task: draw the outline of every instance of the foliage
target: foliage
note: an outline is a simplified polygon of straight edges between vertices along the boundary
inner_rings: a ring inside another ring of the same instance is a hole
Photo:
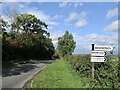
[[[9,43],[6,39],[8,37],[8,33],[6,32],[6,28],[7,29],[9,25],[8,26],[8,22],[4,21],[2,17],[0,15],[0,36],[1,34],[0,38],[2,41],[2,55],[4,56],[1,56],[5,59],[8,59],[6,58],[11,57],[12,49]],[[8,52],[8,50],[9,50],[9,51]],[[4,51],[4,52],[3,53],[3,51]]]
[[[42,29],[45,28],[47,29],[47,25],[43,22],[38,19],[33,15],[29,14],[21,14],[17,16],[15,20],[16,21],[12,23],[12,29],[11,27],[12,31],[19,32],[21,30],[23,32],[28,33],[26,34],[31,33],[39,33],[39,32],[43,34],[44,33],[46,33],[46,31]]]
[[[91,79],[91,81],[90,86],[96,88],[117,88],[119,87],[118,80],[118,60],[117,56],[110,56],[106,57],[108,58],[108,61],[103,63],[95,63],[95,78],[96,79],[92,80],[92,74],[91,76],[92,72],[90,71],[92,71],[90,59],[90,55],[79,55],[73,56],[74,55],[70,56],[67,56],[63,58],[66,59],[72,66],[76,72],[78,72],[79,75],[83,77],[87,77],[87,78]],[[89,86],[88,88],[90,88]]]
[[[7,22],[2,19],[0,15],[0,27],[2,32],[1,33],[5,31],[6,31],[7,23]]]
[[[28,57],[32,59],[32,58],[35,59],[51,59],[53,54],[54,54],[54,48],[52,42],[52,40],[48,38],[43,37],[42,38],[40,34],[34,34],[26,36],[26,34],[22,34],[18,36],[17,39],[18,41],[22,43],[21,47],[24,49],[22,50],[25,55],[24,54],[24,58],[27,58]],[[28,53],[29,51],[29,55]]]
[[[60,59],[60,57],[56,49],[55,52],[53,56],[54,59]]]
[[[65,57],[63,56],[67,54],[71,55],[74,51],[76,42],[74,41],[73,36],[74,35],[70,34],[67,30],[63,36],[58,38],[58,45],[57,50],[60,56],[61,57]]]
[[[50,34],[45,30],[43,29],[47,29],[47,25],[43,22],[38,19],[33,15],[29,14],[21,14],[17,16],[16,16],[15,20],[11,25],[11,32],[8,33],[6,38],[3,41],[3,52],[2,50],[3,54],[3,61],[6,61],[20,58],[25,59],[52,59],[52,57],[54,53],[54,47],[51,39],[49,38]]]
[[[13,55],[12,52],[13,54],[13,49],[9,42],[7,40],[3,39],[2,42],[2,58],[3,62],[6,60],[11,59]]]
[[[4,21],[1,17],[0,15],[0,35],[2,36],[3,34],[3,38],[4,40],[7,36],[6,29],[8,26],[8,22]]]

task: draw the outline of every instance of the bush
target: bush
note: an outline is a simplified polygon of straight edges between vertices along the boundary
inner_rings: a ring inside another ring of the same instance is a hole
[[[91,76],[92,72],[91,73],[92,69],[92,65],[91,65],[92,63],[90,61],[90,55],[75,55],[77,56],[73,55],[75,56],[71,55],[67,55],[63,58],[66,60],[70,63],[75,71],[78,72],[79,75],[83,77],[87,77],[87,78],[91,79],[91,81],[90,86],[96,88],[94,87],[99,88],[117,88],[119,87],[118,82],[118,58],[114,56],[109,56],[107,57],[108,61],[103,63],[95,63],[95,78],[96,79],[92,80],[92,74]]]
[[[3,61],[13,60],[18,59],[23,59],[25,60],[36,59],[40,60],[43,59],[41,60],[46,59],[52,59],[52,57],[54,53],[54,47],[52,43],[51,39],[47,38],[41,38],[40,35],[36,34],[27,35],[24,33],[22,34],[18,34],[16,38],[12,38],[8,40],[3,40],[3,45],[2,43],[3,48],[3,52],[2,50],[3,56]]]
[[[13,57],[12,52],[13,54],[13,48],[12,47],[7,40],[3,39],[2,42],[2,57],[3,59],[1,60],[5,61],[9,59],[11,59],[11,56],[13,59],[12,55]]]

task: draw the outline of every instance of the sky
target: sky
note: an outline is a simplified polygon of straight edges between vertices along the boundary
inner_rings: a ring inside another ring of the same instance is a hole
[[[117,53],[118,43],[118,3],[114,2],[18,2],[13,2],[11,3],[2,3],[2,7],[1,5],[0,8],[2,8],[2,12],[1,13],[2,17],[6,20],[8,19],[6,13],[7,11],[8,13],[11,9],[15,9],[20,13],[27,13],[35,15],[36,17],[47,24],[48,24],[48,28],[47,30],[50,34],[50,38],[51,38],[53,43],[55,47],[57,47],[58,37],[62,36],[65,32],[67,30],[73,35],[74,39],[76,42],[76,47],[74,51],[74,54],[86,54],[90,53],[91,49],[91,44],[93,43],[96,45],[107,45],[114,46],[116,47],[116,51]]]

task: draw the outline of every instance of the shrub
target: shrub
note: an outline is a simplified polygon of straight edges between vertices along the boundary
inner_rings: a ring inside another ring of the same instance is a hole
[[[26,60],[35,59],[41,60],[42,58],[42,60],[45,59],[52,59],[52,57],[54,53],[54,49],[51,39],[47,38],[42,39],[38,34],[34,35],[27,35],[23,33],[24,34],[18,34],[16,38],[12,39],[14,38],[12,38],[8,40],[3,40],[3,45],[2,43],[3,49],[3,61],[9,60],[22,59]]]
[[[114,56],[107,56],[108,61],[103,63],[95,63],[95,78],[96,79],[92,80],[92,74],[91,76],[92,72],[91,73],[92,69],[92,63],[90,61],[90,55],[76,55],[72,56],[74,55],[71,56],[67,55],[63,58],[66,60],[70,63],[75,71],[78,72],[78,73],[80,76],[90,78],[91,80],[90,86],[96,88],[94,87],[101,88],[117,88],[119,87],[118,82],[118,58]]]

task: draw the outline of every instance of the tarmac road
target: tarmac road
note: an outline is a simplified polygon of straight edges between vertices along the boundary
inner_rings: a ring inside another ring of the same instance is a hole
[[[46,60],[42,61],[34,61],[34,64],[32,60],[32,63],[27,63],[20,66],[15,67],[5,70],[4,69],[2,75],[3,73],[2,81],[2,88],[22,88],[26,82],[30,79],[36,74],[43,68],[52,62],[54,60]]]

